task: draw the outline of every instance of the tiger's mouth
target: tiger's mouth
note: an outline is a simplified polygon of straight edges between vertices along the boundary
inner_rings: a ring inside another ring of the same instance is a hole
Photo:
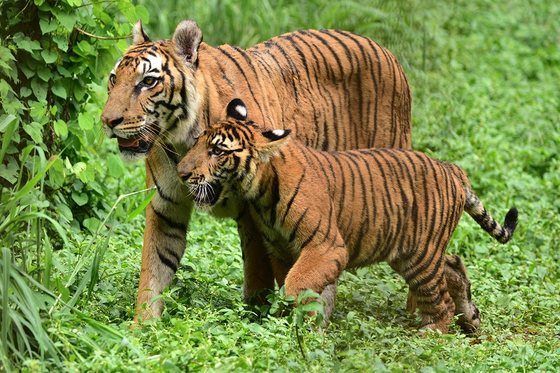
[[[118,142],[119,150],[122,152],[131,152],[143,154],[147,153],[150,150],[159,134],[160,130],[159,126],[152,124],[147,129],[144,134],[138,137],[124,138],[116,136]]]
[[[210,207],[216,204],[220,198],[221,193],[223,188],[220,184],[214,183],[206,183],[197,185],[191,189],[194,201],[198,206],[203,207]]]

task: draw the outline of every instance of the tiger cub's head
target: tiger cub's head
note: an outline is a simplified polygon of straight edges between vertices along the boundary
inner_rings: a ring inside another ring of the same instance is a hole
[[[247,108],[241,99],[234,99],[228,105],[225,119],[210,127],[201,134],[193,147],[180,162],[177,167],[178,175],[188,186],[198,207],[212,210],[214,206],[221,204],[226,205],[228,199],[235,198],[250,199],[258,193],[259,177],[264,165],[287,143],[291,130],[264,130],[247,121]]]
[[[187,149],[194,141],[196,114],[199,104],[196,93],[194,76],[198,61],[197,56],[199,46],[202,40],[202,33],[195,21],[182,21],[177,27],[171,40],[161,40],[152,42],[143,30],[141,21],[137,21],[133,31],[133,44],[117,62],[110,74],[108,82],[108,99],[102,112],[101,117],[106,135],[111,138],[117,138],[120,151],[124,159],[134,160],[142,158],[155,143],[174,145],[182,141]]]

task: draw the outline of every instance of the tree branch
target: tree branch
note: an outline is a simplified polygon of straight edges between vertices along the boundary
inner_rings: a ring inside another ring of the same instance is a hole
[[[103,40],[117,40],[124,39],[128,38],[132,36],[132,34],[120,37],[108,37],[98,36],[87,32],[75,26],[74,25],[74,29],[75,29],[81,33],[90,37]]]

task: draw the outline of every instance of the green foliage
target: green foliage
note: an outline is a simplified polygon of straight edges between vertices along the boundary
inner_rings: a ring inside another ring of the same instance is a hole
[[[69,224],[78,227],[77,223],[91,217],[100,218],[98,211],[106,194],[106,168],[112,177],[118,176],[122,166],[119,159],[113,157],[106,161],[100,156],[102,133],[99,121],[99,115],[105,99],[103,83],[108,71],[127,46],[123,36],[131,32],[131,23],[140,18],[149,19],[144,6],[133,6],[129,1],[81,3],[83,1],[20,0],[3,3],[0,11],[2,36],[0,47],[0,123],[15,119],[17,128],[9,137],[11,140],[3,151],[3,160],[0,171],[0,181],[6,188],[14,185],[22,165],[24,179],[29,177],[29,167],[35,162],[36,154],[32,154],[29,164],[22,163],[18,156],[22,149],[31,144],[40,148],[55,161],[43,186],[52,205],[51,211],[62,215]],[[0,132],[7,136],[5,125],[0,125]]]
[[[342,0],[328,2],[321,0],[304,1],[292,0],[245,0],[241,1],[223,0],[191,1],[185,12],[183,0],[172,0],[158,3],[147,0],[137,0],[148,8],[152,16],[146,28],[149,35],[169,38],[180,21],[184,19],[193,19],[198,23],[204,33],[204,41],[211,45],[231,44],[245,48],[278,35],[299,29],[339,28],[368,36],[395,52],[401,63],[407,67],[410,62],[420,67],[425,58],[415,61],[411,58],[414,53],[423,53],[423,45],[429,42],[426,19],[432,12],[430,4],[438,4],[432,0],[427,6],[419,1],[358,0],[354,1]]]
[[[3,275],[0,290],[2,300],[0,370],[8,370],[34,360],[48,361],[60,367],[64,360],[90,354],[92,348],[100,349],[99,344],[84,337],[84,344],[76,345],[67,330],[57,333],[50,327],[64,319],[68,326],[86,325],[110,341],[115,339],[115,332],[72,307],[83,296],[86,286],[90,290],[98,279],[98,271],[108,239],[95,242],[111,213],[105,201],[109,194],[107,185],[123,174],[123,165],[118,157],[101,158],[100,154],[104,149],[99,139],[103,137],[99,123],[99,113],[106,97],[102,83],[111,67],[127,45],[123,36],[130,33],[131,23],[139,18],[149,20],[145,7],[132,5],[130,1],[98,2],[83,5],[81,0],[0,1],[0,102],[0,132],[2,136],[0,155],[0,271]],[[76,255],[56,254],[63,247],[67,250],[77,249]],[[82,236],[81,226],[91,230],[95,236]]]
[[[0,134],[0,180],[3,186],[0,210],[0,287],[1,323],[0,370],[45,371],[383,371],[459,372],[472,371],[557,371],[560,364],[560,204],[556,191],[560,189],[560,93],[558,89],[560,70],[560,4],[543,0],[503,2],[489,0],[421,1],[348,1],[234,0],[147,2],[135,7],[129,1],[39,1],[2,2],[0,58]],[[469,173],[473,187],[492,214],[500,219],[512,204],[520,210],[520,224],[511,243],[500,246],[465,216],[447,250],[464,258],[472,283],[473,299],[483,313],[481,331],[467,337],[455,326],[448,336],[437,333],[417,334],[418,319],[405,311],[407,285],[386,264],[345,272],[340,280],[337,304],[329,325],[319,330],[305,319],[308,311],[320,311],[320,304],[300,302],[290,317],[275,315],[294,301],[278,293],[270,295],[271,308],[256,312],[242,302],[243,266],[237,232],[232,221],[217,221],[202,213],[194,213],[186,251],[172,286],[161,296],[166,302],[162,319],[149,321],[140,329],[130,330],[140,269],[143,223],[141,212],[151,197],[128,192],[143,189],[144,171],[140,164],[122,165],[114,148],[100,142],[99,110],[105,99],[104,78],[125,47],[125,41],[94,39],[73,27],[95,35],[111,37],[128,34],[135,18],[142,18],[152,39],[170,37],[178,21],[188,18],[198,21],[209,44],[233,43],[245,47],[281,33],[301,28],[343,28],[366,35],[388,47],[402,61],[413,91],[413,146],[436,157],[459,164]]]

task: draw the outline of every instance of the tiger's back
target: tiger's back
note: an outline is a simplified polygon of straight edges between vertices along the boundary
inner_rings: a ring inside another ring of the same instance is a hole
[[[216,48],[201,44],[199,68],[203,77],[208,76],[204,70],[221,72],[213,75],[211,81],[205,79],[200,82],[199,92],[210,86],[220,87],[223,96],[218,100],[209,99],[208,111],[199,120],[205,123],[214,123],[221,119],[224,109],[233,97],[241,97],[248,107],[249,119],[267,126],[292,129],[300,140],[310,147],[326,150],[354,149],[372,147],[391,147],[410,148],[411,98],[409,84],[400,64],[390,52],[368,38],[340,30],[301,30],[276,37],[245,50],[235,46],[223,45]]]

